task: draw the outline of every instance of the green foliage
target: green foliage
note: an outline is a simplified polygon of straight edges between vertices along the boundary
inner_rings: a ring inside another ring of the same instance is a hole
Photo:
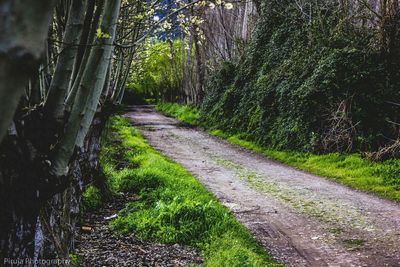
[[[382,177],[385,184],[395,187],[399,192],[400,190],[400,160],[388,160],[380,165],[376,173]]]
[[[110,39],[111,37],[109,33],[105,32],[103,32],[101,28],[98,28],[96,31],[97,38],[100,39]]]
[[[100,190],[95,187],[96,186],[90,185],[85,190],[82,195],[82,207],[84,211],[95,210],[96,210],[101,207],[103,201],[102,200],[102,196]]]
[[[388,118],[397,118],[398,111],[395,106],[389,105],[384,101],[399,98],[400,79],[397,71],[400,66],[398,56],[390,58],[369,44],[373,39],[371,30],[353,26],[341,20],[335,5],[327,7],[322,15],[315,14],[314,19],[311,23],[301,14],[293,1],[271,1],[264,4],[259,25],[243,61],[236,66],[228,62],[210,79],[202,109],[202,116],[208,127],[222,130],[232,134],[241,134],[261,144],[280,149],[303,151],[326,151],[322,144],[329,130],[333,128],[332,114],[337,111],[342,101],[347,101],[346,112],[356,130],[348,137],[353,144],[353,150],[373,150],[388,142],[383,136],[397,138],[393,126],[386,122]],[[335,132],[332,136],[342,142],[340,134]]]
[[[161,112],[167,115],[168,116],[174,117],[181,121],[191,125],[197,125],[199,124],[200,114],[199,110],[196,107],[188,105],[181,105],[174,103],[165,103],[159,102],[156,107],[156,110]]]
[[[142,59],[137,62],[136,63],[130,76],[127,86],[128,91],[133,92],[136,97],[140,97],[147,100],[147,102],[156,100],[176,101],[180,96],[180,90],[182,81],[181,60],[181,42],[175,40],[173,43],[165,42],[158,42],[146,45],[141,55]]]
[[[69,254],[70,265],[73,266],[81,266],[81,261],[79,257],[80,256],[78,256],[75,254],[71,254],[73,253]]]
[[[119,234],[129,234],[133,232],[143,239],[154,240],[166,243],[177,243],[191,245],[201,250],[206,260],[206,266],[277,266],[265,253],[242,225],[189,173],[182,167],[162,156],[149,146],[143,137],[126,120],[115,116],[111,121],[111,130],[115,131],[117,135],[109,133],[104,151],[111,152],[102,156],[102,163],[106,166],[104,170],[114,191],[134,192],[139,195],[139,200],[130,203],[112,223],[112,228]],[[120,155],[119,159],[129,163],[122,168],[118,167],[118,162],[111,158],[116,155]]]

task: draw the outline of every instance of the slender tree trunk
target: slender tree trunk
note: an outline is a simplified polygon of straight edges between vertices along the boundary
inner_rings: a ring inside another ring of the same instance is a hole
[[[102,90],[105,82],[107,69],[111,58],[112,50],[120,8],[121,0],[106,0],[102,19],[101,28],[106,37],[98,37],[98,44],[92,49],[81,81],[75,99],[66,129],[65,133],[58,147],[53,161],[51,170],[52,174],[58,177],[66,175],[68,171],[68,165],[74,151],[76,145],[82,148],[84,139],[88,131],[94,116],[96,112]]]
[[[66,100],[65,107],[66,112],[70,112],[74,103],[79,86],[81,81],[92,49],[91,45],[93,44],[96,34],[97,29],[99,24],[101,15],[103,11],[104,5],[104,0],[98,0],[98,1],[95,13],[92,24],[91,24],[89,36],[87,40],[87,45],[85,49],[83,58],[82,58],[78,72],[73,80],[72,85],[70,91]]]
[[[46,102],[45,109],[46,116],[51,119],[62,123],[64,115],[64,102],[68,91],[68,87],[72,76],[74,60],[77,54],[77,45],[78,45],[83,27],[86,1],[84,0],[72,0],[71,3],[68,19],[63,40],[63,47],[60,55],[58,58],[55,72],[51,83],[48,97]]]
[[[118,98],[120,85],[122,79],[124,67],[125,59],[125,55],[123,51],[121,51],[122,56],[119,57],[119,60],[116,72],[114,84],[113,89],[113,93],[111,97],[111,101],[113,101],[113,102]]]
[[[109,66],[107,72],[105,83],[103,89],[103,102],[110,98],[109,94],[111,85],[111,76],[113,64],[112,63],[112,59],[109,64]]]
[[[195,51],[196,65],[196,82],[195,86],[196,90],[195,100],[194,102],[195,104],[199,104],[203,101],[205,90],[204,92],[205,74],[205,67],[203,61],[202,51],[202,47],[200,43],[199,44],[199,39],[197,33],[195,33],[194,36]]]
[[[130,48],[128,53],[128,57],[125,68],[124,69],[123,74],[120,79],[121,79],[118,83],[117,93],[117,97],[115,99],[117,104],[121,104],[124,96],[126,84],[128,79],[133,60],[133,58],[135,54],[135,47],[131,47],[133,48]],[[134,33],[134,37],[131,39],[135,40],[137,36]]]
[[[69,87],[71,88],[76,78],[80,68],[85,52],[91,40],[89,39],[90,35],[90,31],[93,19],[95,7],[96,7],[96,1],[94,0],[88,0],[87,8],[81,36],[79,43],[79,45],[75,59],[73,70],[73,73],[71,78],[71,82]]]

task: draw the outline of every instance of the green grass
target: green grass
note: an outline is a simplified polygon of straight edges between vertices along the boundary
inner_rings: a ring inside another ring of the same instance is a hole
[[[181,105],[174,103],[158,103],[155,109],[169,116],[176,118],[181,121],[188,124],[193,125],[197,125],[199,124],[200,114],[199,110],[196,107],[188,105]]]
[[[261,146],[251,141],[246,140],[239,135],[228,134],[220,130],[211,130],[211,134],[225,139],[232,143],[264,155],[269,158],[273,159],[288,165],[314,174],[332,179],[339,183],[350,187],[356,189],[375,194],[384,198],[395,201],[400,202],[400,160],[394,159],[376,163],[364,158],[359,154],[345,154],[334,153],[319,155],[310,153],[287,151],[280,151]],[[175,103],[174,110],[180,110],[180,116],[176,116],[174,112],[165,113],[166,115],[173,116],[180,120],[180,118],[185,116],[181,114],[184,110],[184,108],[179,109]],[[201,114],[197,111],[190,111],[191,114]],[[164,108],[158,108],[159,111],[163,112]],[[164,103],[158,106],[164,106]],[[200,121],[199,117],[196,122]]]
[[[69,255],[70,265],[73,266],[81,266],[82,264],[81,265],[81,260],[79,256],[73,253],[70,253]]]
[[[101,162],[110,187],[115,192],[130,192],[139,196],[139,200],[129,203],[125,209],[121,211],[118,218],[113,221],[111,225],[113,230],[122,235],[127,235],[134,233],[143,240],[152,240],[169,244],[177,243],[191,246],[200,250],[205,259],[205,266],[280,266],[273,261],[240,223],[234,217],[228,210],[224,207],[189,173],[182,167],[159,154],[144,139],[126,120],[115,116],[111,121],[111,129],[115,134],[109,133],[102,151]],[[127,162],[121,167],[121,160]]]
[[[89,185],[84,191],[82,195],[82,207],[83,211],[89,211],[96,210],[101,206],[103,202],[101,193],[99,189],[92,185]]]

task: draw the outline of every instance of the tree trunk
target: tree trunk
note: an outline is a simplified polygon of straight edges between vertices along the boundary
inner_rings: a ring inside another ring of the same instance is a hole
[[[98,0],[96,9],[91,26],[89,24],[84,26],[90,27],[89,35],[86,43],[84,52],[83,57],[79,65],[79,70],[76,69],[77,73],[72,76],[74,76],[70,87],[70,91],[66,100],[65,107],[66,112],[70,112],[76,97],[79,87],[81,81],[92,49],[91,45],[93,44],[96,34],[100,20],[101,15],[104,7],[104,0]],[[77,68],[78,63],[76,63],[75,66]]]
[[[54,258],[68,259],[70,252],[75,249],[76,225],[79,219],[81,198],[85,186],[96,181],[96,176],[98,176],[99,166],[98,157],[99,159],[102,132],[104,128],[108,116],[108,112],[102,112],[96,116],[85,141],[84,146],[79,152],[75,160],[71,163],[69,175],[71,178],[70,186],[63,192],[56,194],[46,205],[41,214],[41,223],[46,241],[43,246],[44,250],[42,256]]]
[[[114,41],[121,0],[106,0],[103,15],[101,26],[101,30],[106,36],[98,36],[98,45],[92,48],[83,76],[78,89],[66,129],[65,133],[58,147],[52,163],[51,173],[57,177],[64,176],[68,171],[68,165],[74,151],[76,144],[79,148],[83,146],[83,141],[88,131],[94,116],[96,112],[100,97],[105,81],[107,69],[111,58],[113,41]]]
[[[29,79],[37,69],[40,57],[44,47],[44,43],[48,31],[55,0],[38,0],[33,4],[28,0],[4,0],[0,2],[0,102],[0,143],[3,138],[12,120],[20,98],[26,85],[28,84]]]
[[[84,21],[83,28],[78,48],[76,57],[75,58],[72,77],[70,82],[71,82],[69,87],[71,88],[77,76],[84,57],[84,55],[91,42],[90,35],[90,33],[92,22],[94,18],[94,13],[96,5],[96,1],[94,0],[88,0],[87,8]]]
[[[204,90],[205,76],[205,66],[203,62],[202,47],[200,43],[199,38],[197,33],[194,33],[195,54],[196,64],[196,80],[195,89],[195,91],[196,89],[194,105],[195,103],[197,105],[201,103],[204,97],[205,89]]]
[[[60,122],[59,124],[62,124],[64,115],[64,103],[72,76],[74,60],[77,54],[77,45],[78,45],[83,27],[86,1],[78,0],[72,0],[67,23],[63,40],[63,45],[61,53],[58,58],[56,68],[50,87],[48,96],[45,107],[45,115],[52,120]]]

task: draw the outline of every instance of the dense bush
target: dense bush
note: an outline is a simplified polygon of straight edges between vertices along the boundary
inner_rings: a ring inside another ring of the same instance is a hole
[[[260,23],[244,59],[237,66],[227,63],[210,80],[202,110],[205,123],[212,127],[219,128],[231,133],[242,133],[245,137],[275,148],[306,151],[335,151],[374,150],[388,142],[388,138],[397,138],[395,129],[387,120],[396,120],[398,111],[394,105],[390,105],[385,101],[399,99],[399,81],[398,70],[400,66],[397,56],[388,54],[370,46],[374,37],[370,29],[359,28],[342,22],[335,11],[335,6],[328,7],[332,12],[325,12],[324,17],[310,22],[304,18],[292,1],[281,1],[279,3],[264,4]]]

